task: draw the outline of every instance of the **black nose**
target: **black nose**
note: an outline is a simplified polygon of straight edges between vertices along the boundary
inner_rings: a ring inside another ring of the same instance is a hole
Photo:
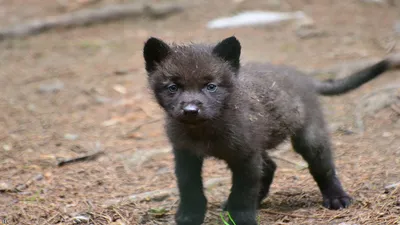
[[[199,113],[199,107],[197,105],[193,104],[190,104],[186,105],[183,109],[185,115],[195,116],[196,115]]]

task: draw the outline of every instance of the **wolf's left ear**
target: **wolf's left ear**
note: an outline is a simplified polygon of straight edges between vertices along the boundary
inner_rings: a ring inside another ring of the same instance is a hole
[[[161,40],[153,37],[152,37],[148,39],[144,45],[143,51],[143,55],[145,60],[145,67],[147,72],[151,72],[155,70],[156,64],[159,63],[166,58],[170,51],[171,50],[168,44],[167,44]]]
[[[240,67],[240,63],[241,45],[237,38],[235,36],[231,36],[231,37],[225,39],[216,45],[213,50],[213,54],[217,56],[230,63],[233,68],[237,71]]]

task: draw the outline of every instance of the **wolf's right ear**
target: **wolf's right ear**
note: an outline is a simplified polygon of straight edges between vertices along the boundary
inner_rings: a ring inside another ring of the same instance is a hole
[[[147,72],[151,72],[155,70],[156,64],[159,63],[166,58],[166,56],[170,53],[170,49],[169,45],[162,41],[162,40],[152,37],[148,39],[144,45],[143,51],[143,55],[145,60],[145,67]]]
[[[212,53],[226,61],[232,66],[235,71],[239,70],[240,65],[241,45],[239,41],[234,35],[230,37],[223,40],[215,46]]]

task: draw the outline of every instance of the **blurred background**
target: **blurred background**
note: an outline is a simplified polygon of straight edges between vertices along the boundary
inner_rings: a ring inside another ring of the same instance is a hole
[[[0,224],[172,224],[177,202],[173,160],[163,129],[163,114],[153,99],[147,86],[141,48],[148,37],[155,36],[170,43],[205,42],[214,43],[235,34],[242,44],[242,62],[256,61],[292,65],[318,79],[343,77],[388,55],[400,52],[400,0],[225,0],[211,1],[167,0],[163,1],[107,0],[0,0]],[[329,124],[339,174],[347,191],[356,199],[352,208],[340,211],[330,211],[322,208],[320,194],[302,159],[292,151],[290,145],[284,143],[272,154],[279,166],[270,194],[260,211],[260,224],[400,224],[400,71],[389,72],[349,94],[333,98],[321,98]],[[230,174],[223,162],[211,159],[206,161],[204,169],[209,205],[205,224],[224,224],[220,219],[220,203],[228,196],[230,185]]]

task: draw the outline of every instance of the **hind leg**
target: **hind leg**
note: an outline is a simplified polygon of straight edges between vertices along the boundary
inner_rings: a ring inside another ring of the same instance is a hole
[[[310,172],[314,179],[318,185],[323,197],[323,206],[330,209],[339,209],[348,207],[351,203],[352,199],[344,190],[336,174],[331,152],[331,145],[329,136],[322,117],[316,116],[301,130],[291,137],[294,150],[297,152],[308,162]]]
[[[275,171],[277,167],[274,161],[268,156],[266,152],[262,152],[263,165],[262,166],[262,171],[261,186],[259,194],[259,204],[261,204],[261,203],[268,194],[269,192],[270,186],[272,183],[274,176]]]

